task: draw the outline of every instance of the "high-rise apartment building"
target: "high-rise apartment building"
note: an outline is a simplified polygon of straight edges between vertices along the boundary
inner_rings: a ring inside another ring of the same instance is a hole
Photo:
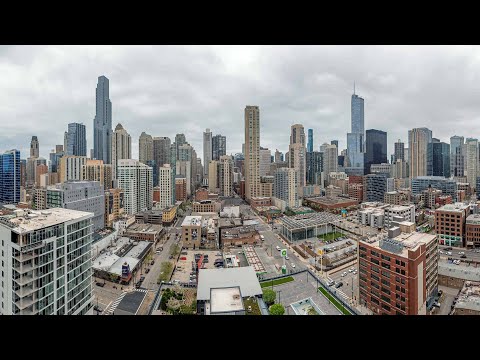
[[[464,136],[455,136],[450,137],[450,158],[451,164],[450,168],[451,172],[451,176],[460,177],[464,176]]]
[[[172,178],[171,174],[172,168],[171,170],[170,164],[165,164],[159,168],[159,176],[160,198],[157,204],[157,208],[164,209],[172,205],[172,197],[171,193],[172,187],[171,182]]]
[[[347,147],[350,167],[357,168],[359,172],[363,175],[364,167],[364,138],[365,134],[364,125],[364,99],[355,94],[355,89],[351,99],[351,133],[347,133]]]
[[[270,174],[271,155],[271,151],[267,148],[260,147],[260,155],[259,168],[260,176],[266,176]]]
[[[250,202],[251,198],[260,196],[260,157],[260,112],[258,106],[247,106],[245,108],[245,183],[245,197],[248,202]]]
[[[379,240],[375,239],[360,240],[358,244],[359,294],[359,303],[371,310],[374,314],[393,315],[426,315],[427,303],[431,303],[438,290],[438,247],[436,235],[421,233],[400,233],[400,229],[396,227],[388,231],[388,237]]]
[[[99,182],[91,181],[72,181],[47,187],[46,194],[46,209],[61,207],[59,208],[88,212],[93,213],[92,224],[92,230],[95,231],[100,230],[104,228],[105,214],[105,193],[103,188]]]
[[[363,177],[363,181],[364,201],[373,202],[383,202],[385,193],[387,192],[387,176],[384,174],[369,174]]]
[[[212,137],[212,160],[220,160],[221,157],[226,155],[226,136],[225,136],[218,134]]]
[[[26,176],[27,168],[27,161],[24,159],[20,159],[20,186],[24,188],[26,187],[26,180],[27,174]]]
[[[303,125],[299,124],[291,125],[291,130],[289,150],[289,167],[294,168],[297,173],[297,186],[302,187],[306,185],[306,147],[305,134]]]
[[[209,168],[208,173],[208,186],[209,192],[214,193],[218,193],[219,191],[218,176],[218,164],[219,162],[215,160],[211,160],[208,165]]]
[[[158,168],[165,164],[171,163],[170,159],[171,153],[171,142],[170,138],[166,137],[153,137],[153,158]],[[158,169],[156,170],[158,173]],[[178,147],[175,148],[178,149]],[[184,140],[184,135],[183,138]]]
[[[205,132],[203,134],[203,162],[206,166],[204,168],[204,172],[203,174],[205,178],[209,178],[209,169],[208,165],[212,159],[212,135],[211,130],[207,128]],[[217,160],[219,159],[214,159]]]
[[[131,137],[119,122],[116,127],[112,139],[112,170],[113,178],[116,179],[117,174],[116,170],[118,160],[123,159],[131,159]]]
[[[380,164],[388,162],[387,155],[387,133],[383,131],[372,129],[368,129],[370,130],[366,130],[366,151],[364,156],[365,162],[365,174],[370,174],[370,168],[372,164]]]
[[[175,179],[176,197],[176,201],[185,201],[187,198],[187,179],[184,177],[176,177]]]
[[[15,149],[4,152],[6,153],[0,155],[0,204],[15,204],[20,202],[20,189],[21,185],[20,162],[20,151]]]
[[[81,180],[86,181],[98,181],[104,189],[106,191],[112,188],[113,175],[112,166],[111,164],[104,164],[102,160],[95,160],[87,159],[85,165],[82,166],[82,175]]]
[[[324,181],[328,182],[329,174],[332,172],[337,172],[338,166],[338,150],[336,146],[325,143],[320,147],[320,150],[323,154],[323,165]],[[323,186],[327,186],[324,183]],[[363,169],[362,172],[363,174]]]
[[[149,210],[152,208],[153,196],[153,179],[152,168],[136,160],[128,159],[118,160],[117,174],[118,188],[124,189],[125,212],[128,214],[134,214],[140,211]]]
[[[153,140],[152,136],[144,132],[142,132],[139,138],[139,161],[145,164],[150,160],[154,160]]]
[[[35,182],[35,186],[38,187],[46,186],[48,184],[42,184],[40,178],[41,180],[42,175],[48,174],[48,166],[44,164],[41,164],[36,167],[35,175],[36,179]]]
[[[309,153],[313,152],[314,145],[313,144],[313,129],[308,129],[308,135],[307,152]]]
[[[479,156],[478,155],[478,140],[471,138],[467,138],[464,147],[464,174],[467,178],[467,181],[470,185],[472,189],[476,188],[476,179],[478,175],[479,164],[478,163]]]
[[[398,140],[394,145],[394,161],[395,163],[398,159],[399,160],[405,161],[405,149],[404,144],[399,138]]]
[[[78,123],[68,123],[67,142],[66,155],[87,156],[86,133],[86,128],[84,124]]]
[[[274,197],[275,197],[286,202],[286,206],[291,208],[295,207],[299,205],[297,186],[297,178],[298,172],[293,168],[280,168],[275,172],[275,176],[273,189]]]
[[[451,173],[450,168],[451,163],[450,158],[450,145],[446,143],[442,142],[432,142],[428,144],[427,163],[427,176],[439,176],[450,177]]]
[[[109,97],[109,79],[102,75],[98,79],[96,90],[96,114],[94,120],[94,158],[98,160],[103,160],[105,164],[112,164],[112,158],[111,154],[112,148],[112,104]]]
[[[87,157],[81,156],[63,156],[60,160],[60,165],[58,171],[59,183],[70,181],[81,181],[82,177],[83,166],[87,163]]]
[[[109,228],[113,228],[113,223],[119,219],[124,213],[124,191],[121,189],[115,188],[117,189],[110,189],[105,192],[105,222],[104,226]]]
[[[59,208],[43,211],[34,211],[30,210],[18,213],[16,218],[0,218],[0,247],[2,255],[1,270],[1,314],[8,315],[86,315],[92,307],[92,271],[91,254],[92,232],[91,213]]]
[[[191,180],[192,179],[191,172],[191,165],[190,161],[185,161],[177,160],[175,170],[176,168],[176,175],[181,176],[185,178],[187,183],[186,185],[187,197],[190,197],[192,193],[192,189]]]
[[[222,155],[218,163],[218,174],[217,178],[218,178],[219,195],[222,196],[229,197],[233,195],[233,161],[232,157],[227,155]]]
[[[410,178],[415,178],[419,176],[427,176],[427,160],[428,144],[432,142],[432,131],[426,128],[415,128],[408,131],[409,145],[409,162]]]
[[[284,161],[283,157],[283,153],[281,152],[277,149],[276,149],[274,157],[274,161],[275,163],[279,162],[283,162]]]

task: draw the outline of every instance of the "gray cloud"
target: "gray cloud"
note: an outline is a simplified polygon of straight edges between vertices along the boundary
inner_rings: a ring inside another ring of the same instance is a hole
[[[355,80],[357,93],[365,99],[365,127],[388,131],[389,154],[397,138],[407,142],[407,131],[414,127],[426,126],[432,129],[434,136],[446,142],[454,134],[475,137],[480,135],[476,126],[480,109],[480,47],[474,46],[1,46],[0,51],[0,70],[2,74],[0,85],[0,151],[18,147],[23,158],[27,158],[31,135],[38,135],[41,155],[46,157],[55,144],[63,144],[63,134],[69,122],[83,122],[87,127],[88,148],[92,147],[92,130],[95,111],[95,88],[98,76],[104,74],[110,79],[110,95],[113,106],[113,128],[119,121],[132,136],[134,157],[138,157],[138,138],[142,131],[158,136],[168,136],[173,139],[176,133],[185,133],[188,140],[202,157],[202,132],[207,128],[227,136],[227,152],[238,153],[244,140],[243,113],[244,105],[259,105],[261,112],[261,145],[284,152],[288,149],[290,126],[298,122],[314,130],[315,148],[333,139],[339,139],[340,150],[346,147],[346,133],[350,131],[350,98]]]

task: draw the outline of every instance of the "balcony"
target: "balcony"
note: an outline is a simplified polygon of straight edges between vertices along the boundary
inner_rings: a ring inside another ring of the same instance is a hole
[[[32,253],[22,253],[21,251],[20,255],[14,256],[12,257],[16,260],[21,262],[33,259],[38,256]]]
[[[35,275],[24,275],[13,279],[15,282],[21,286],[26,285],[35,280],[39,277]]]
[[[23,265],[19,265],[13,266],[13,270],[14,268],[19,274],[23,274],[28,272],[32,270],[38,266],[34,266],[30,263],[31,264]]]
[[[30,296],[26,298],[22,298],[16,301],[15,300],[15,305],[21,310],[25,309],[35,303],[35,300],[33,295]]]
[[[36,286],[32,284],[32,285],[20,287],[18,290],[14,290],[14,291],[18,296],[22,298],[30,295],[34,293],[37,289],[37,287]]]
[[[20,315],[35,315],[37,313],[37,309],[36,311],[35,306],[31,306],[19,311],[21,312],[20,313]]]

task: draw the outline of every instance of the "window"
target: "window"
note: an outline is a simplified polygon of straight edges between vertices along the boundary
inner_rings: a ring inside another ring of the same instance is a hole
[[[391,294],[390,290],[384,287],[383,288],[382,286],[381,291],[389,295]]]
[[[378,300],[376,298],[372,297],[371,298],[371,302],[372,302],[378,305],[380,304]]]
[[[380,262],[379,261],[379,260],[372,258],[371,259],[370,258],[371,262],[377,264],[378,266]]]
[[[390,311],[390,307],[388,305],[382,304],[382,308],[388,311]]]
[[[383,260],[390,261],[391,259],[391,258],[387,256],[382,254],[381,257]]]
[[[389,272],[384,271],[382,270],[381,272],[382,276],[387,277],[385,278],[390,278],[390,276]]]
[[[390,269],[390,265],[387,263],[383,262],[382,261],[381,266],[387,269]]]
[[[377,273],[379,273],[379,268],[375,266],[372,265],[371,268],[371,270]]]
[[[381,282],[383,285],[390,286],[390,284],[388,280],[382,279]]]
[[[371,274],[371,278],[377,281],[380,281],[380,278],[377,276],[373,274]]]

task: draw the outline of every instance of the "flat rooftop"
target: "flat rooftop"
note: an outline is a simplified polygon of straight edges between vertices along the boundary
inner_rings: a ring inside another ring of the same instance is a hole
[[[446,276],[465,280],[472,281],[478,281],[480,278],[480,267],[468,266],[463,265],[463,263],[457,265],[449,263],[445,260],[439,260],[438,265],[438,275]]]
[[[338,197],[334,198],[330,197],[309,197],[308,200],[312,202],[317,203],[324,205],[334,205],[350,203],[354,202],[358,203],[356,202],[358,201],[352,198],[346,198]]]
[[[240,290],[238,286],[237,287],[223,288],[212,288],[210,291],[210,313],[235,312],[244,310],[244,307]]]
[[[466,220],[466,223],[469,224],[479,225],[480,223],[480,214],[472,214],[468,216]]]
[[[467,204],[460,203],[457,203],[453,204],[447,204],[435,210],[438,211],[459,212],[464,212],[470,206]]]
[[[197,300],[202,300],[206,301],[210,300],[211,290],[213,288],[224,288],[239,287],[243,297],[262,295],[262,290],[253,267],[249,266],[247,267],[243,267],[211,269],[199,269],[197,293]]]
[[[127,228],[126,232],[136,232],[151,233],[155,233],[160,232],[163,228],[163,226],[158,224],[152,224],[146,223],[148,224],[133,224]]]
[[[202,224],[202,216],[186,216],[181,226],[201,226]]]
[[[480,311],[480,282],[466,281],[459,295],[455,308],[472,310],[476,311]]]
[[[396,255],[404,257],[408,257],[408,251],[415,251],[419,246],[423,244],[427,244],[435,240],[438,236],[430,234],[417,232],[410,233],[402,233],[396,237],[392,239],[388,238],[388,236],[379,239],[377,235],[366,240],[361,240],[360,243],[365,243],[372,247],[386,251]],[[383,247],[380,245],[383,242],[385,245],[387,243],[392,246],[385,246]]]
[[[23,216],[11,217],[8,220],[0,217],[0,223],[11,228],[13,232],[20,234],[67,222],[76,220],[78,221],[84,219],[93,218],[93,213],[60,208],[52,208],[47,210],[28,210]],[[21,212],[17,213],[21,215]]]

